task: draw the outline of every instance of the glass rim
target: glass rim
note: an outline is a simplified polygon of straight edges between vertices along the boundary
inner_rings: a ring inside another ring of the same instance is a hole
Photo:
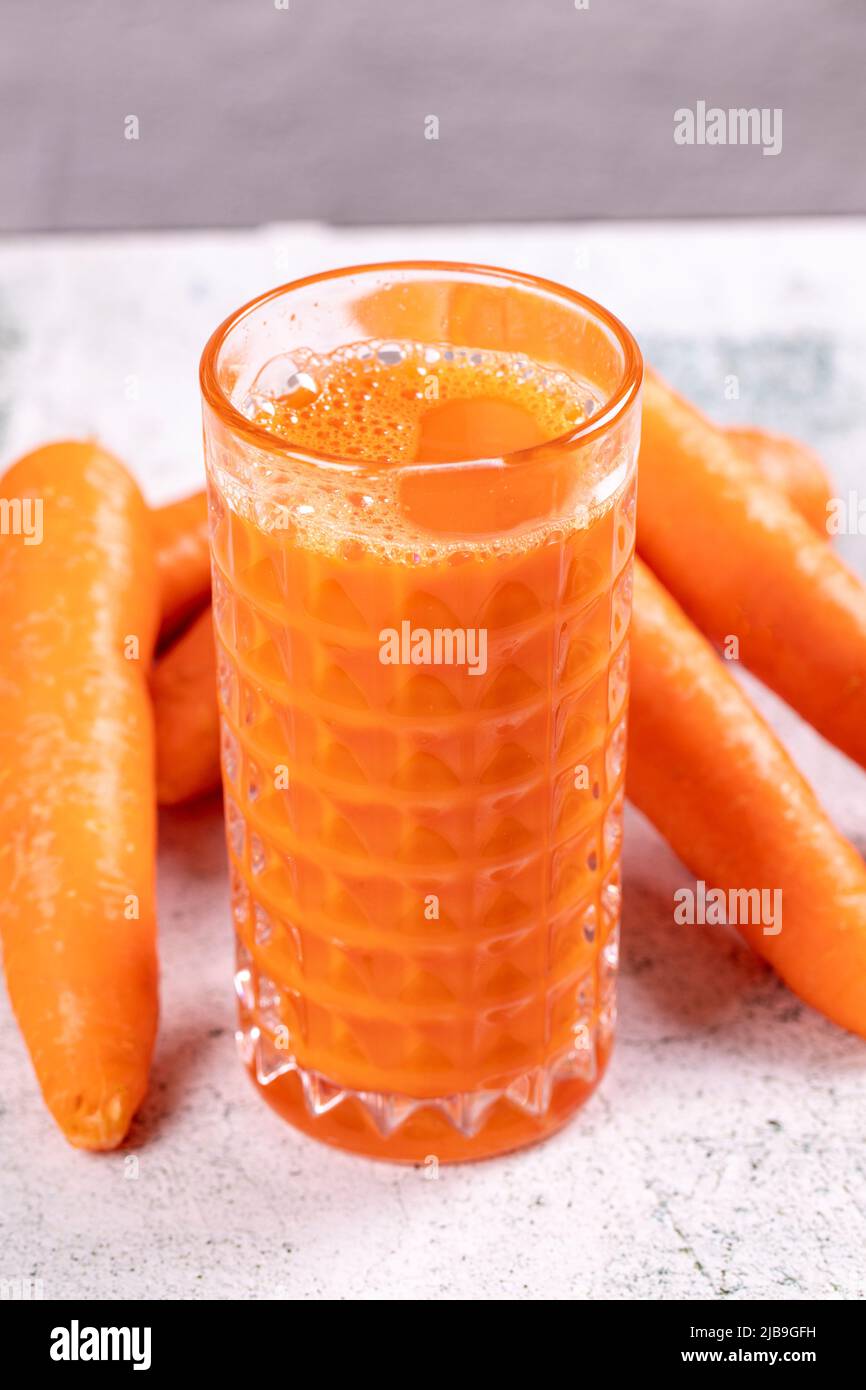
[[[456,261],[411,259],[357,264],[323,271],[293,280],[259,294],[228,315],[207,339],[200,361],[199,380],[203,399],[230,429],[258,449],[296,461],[353,473],[373,473],[379,465],[372,461],[329,454],[298,445],[252,422],[240,411],[220,385],[217,371],[219,354],[233,329],[262,305],[313,285],[366,274],[389,272],[440,272],[446,275],[476,275],[485,280],[502,279],[531,290],[546,292],[596,318],[614,335],[624,356],[623,369],[615,390],[607,396],[601,408],[579,426],[542,443],[508,453],[509,467],[519,463],[532,463],[548,451],[588,443],[608,432],[633,404],[643,380],[644,366],[641,351],[633,335],[617,316],[589,296],[547,278],[488,264]],[[442,470],[471,466],[490,460],[479,458],[427,464],[411,463],[389,467],[389,471]]]

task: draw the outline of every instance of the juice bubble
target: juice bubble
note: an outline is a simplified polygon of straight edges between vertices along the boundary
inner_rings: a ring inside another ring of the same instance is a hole
[[[306,353],[304,362],[300,362],[294,357],[284,353],[272,358],[260,369],[251,386],[243,408],[248,418],[254,419],[261,414],[273,417],[278,410],[291,412],[305,407],[318,397],[320,388],[308,365],[310,355]]]

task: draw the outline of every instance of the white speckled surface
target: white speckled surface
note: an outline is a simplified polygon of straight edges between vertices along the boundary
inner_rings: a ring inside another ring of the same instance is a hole
[[[539,1149],[479,1166],[441,1170],[439,1179],[330,1152],[284,1127],[253,1092],[234,1055],[229,926],[219,808],[215,802],[163,817],[160,876],[163,983],[162,1028],[150,1097],[125,1153],[95,1158],[68,1150],[43,1111],[5,997],[0,1005],[0,1278],[39,1277],[46,1297],[131,1298],[866,1297],[866,1046],[802,1007],[726,929],[673,927],[671,893],[688,879],[666,848],[634,813],[629,820],[619,1043],[602,1088],[568,1129]],[[228,311],[268,285],[330,265],[395,255],[460,256],[509,264],[581,285],[623,316],[656,361],[721,419],[747,418],[796,432],[822,446],[841,488],[862,483],[866,441],[866,223],[833,221],[354,232],[295,226],[256,232],[0,242],[0,465],[51,436],[93,431],[128,460],[156,502],[195,486],[201,475],[196,367],[203,339]],[[760,697],[845,831],[866,848],[866,780],[776,701]],[[850,538],[845,551],[864,572],[863,538]],[[724,401],[724,378],[739,376],[740,400]]]

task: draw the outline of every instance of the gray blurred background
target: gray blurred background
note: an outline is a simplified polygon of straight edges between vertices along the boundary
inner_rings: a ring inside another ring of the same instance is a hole
[[[0,0],[0,230],[244,225],[283,219],[316,218],[343,223],[853,212],[866,210],[866,162],[861,144],[866,121],[866,0],[590,0],[578,9],[574,0]],[[753,146],[683,147],[673,143],[674,111],[703,99],[709,106],[782,108],[784,148],[774,159]],[[430,115],[439,119],[439,139],[424,138]]]

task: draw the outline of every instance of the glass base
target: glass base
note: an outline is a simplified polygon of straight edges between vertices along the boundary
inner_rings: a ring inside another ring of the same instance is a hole
[[[241,1057],[265,1100],[285,1119],[304,1133],[341,1149],[384,1160],[424,1165],[433,1175],[438,1164],[484,1159],[537,1143],[560,1128],[591,1095],[605,1070],[611,1046],[599,1038],[587,1039],[588,1045],[571,1051],[494,1089],[423,1099],[388,1093],[356,1091],[340,1086],[317,1073],[306,1070],[284,1054],[278,1071],[274,1069],[272,1047],[255,1026],[236,1035]]]

